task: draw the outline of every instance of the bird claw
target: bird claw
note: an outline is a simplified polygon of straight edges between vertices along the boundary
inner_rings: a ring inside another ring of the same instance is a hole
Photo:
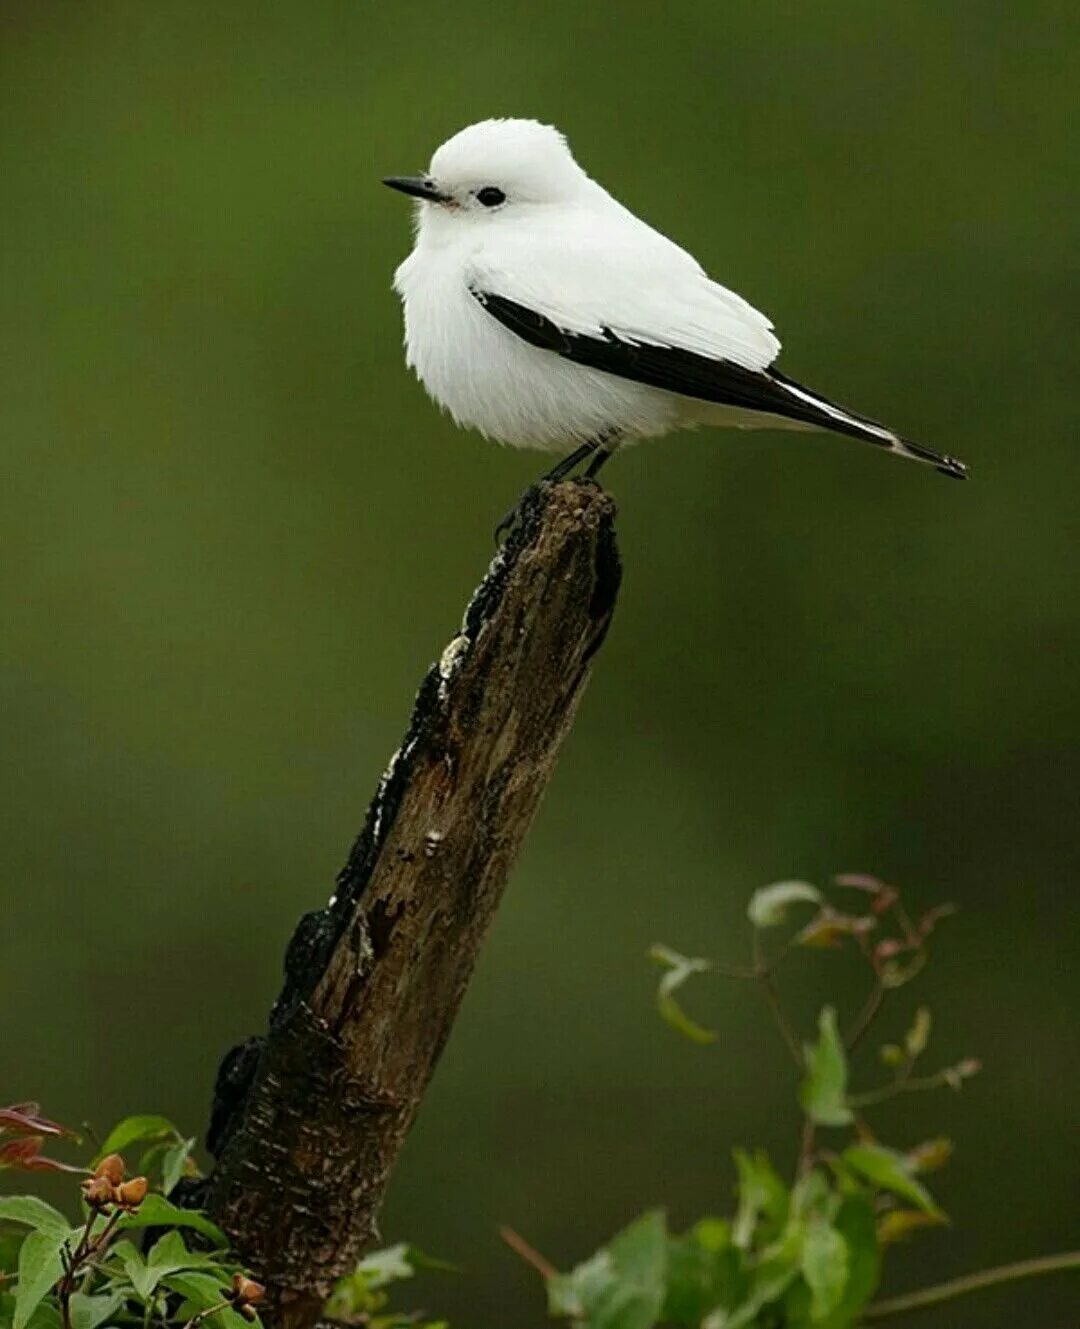
[[[568,479],[574,484],[594,490],[602,490],[603,486],[597,477],[586,474],[557,478],[543,477],[525,490],[519,499],[503,516],[494,529],[493,538],[496,548],[501,545],[517,523],[530,496],[537,490],[547,490]]]

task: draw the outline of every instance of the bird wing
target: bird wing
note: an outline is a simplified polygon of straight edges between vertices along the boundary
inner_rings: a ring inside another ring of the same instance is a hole
[[[614,337],[627,344],[679,351],[752,370],[761,370],[774,361],[781,347],[769,319],[732,291],[709,279],[692,256],[641,223],[632,229],[601,232],[557,229],[503,240],[497,247],[486,247],[475,256],[468,275],[473,294],[495,296],[533,312],[572,338],[606,341]]]
[[[593,369],[700,400],[768,414],[864,440],[958,477],[964,474],[962,463],[904,439],[871,419],[860,416],[795,383],[772,366],[781,346],[768,319],[736,294],[709,279],[694,259],[662,236],[641,227],[660,244],[644,243],[637,232],[628,240],[566,234],[524,238],[478,252],[466,273],[470,292],[491,316],[527,343]]]

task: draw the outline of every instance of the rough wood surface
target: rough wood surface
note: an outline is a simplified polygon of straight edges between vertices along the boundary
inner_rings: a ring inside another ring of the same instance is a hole
[[[350,1270],[371,1239],[391,1169],[444,1044],[515,857],[539,804],[614,608],[620,578],[612,501],[594,486],[568,482],[528,491],[517,524],[465,611],[464,623],[420,687],[411,724],[379,787],[329,906],[303,918],[287,953],[284,989],[271,1015],[269,1033],[230,1052],[220,1070],[208,1143],[218,1162],[201,1199],[232,1238],[240,1256],[271,1289],[271,1319],[292,1329],[312,1324],[334,1280]]]

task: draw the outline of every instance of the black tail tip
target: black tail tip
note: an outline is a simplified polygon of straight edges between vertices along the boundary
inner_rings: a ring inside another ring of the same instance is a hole
[[[912,458],[932,466],[940,473],[952,479],[967,479],[967,468],[962,461],[906,438],[895,436],[894,449]]]
[[[968,470],[964,463],[954,458],[946,457],[937,465],[938,472],[950,478],[961,480],[968,479]]]

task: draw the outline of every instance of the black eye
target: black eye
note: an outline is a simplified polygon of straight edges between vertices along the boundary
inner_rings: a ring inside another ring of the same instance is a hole
[[[485,207],[495,207],[505,202],[506,196],[498,187],[488,186],[479,190],[476,195],[477,200]]]

